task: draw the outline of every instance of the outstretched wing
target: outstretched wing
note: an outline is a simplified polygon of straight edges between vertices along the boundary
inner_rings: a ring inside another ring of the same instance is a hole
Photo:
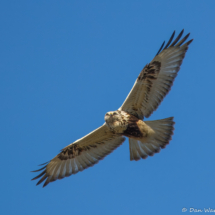
[[[188,45],[193,41],[190,40],[184,44],[189,35],[188,33],[184,38],[180,40],[184,30],[183,29],[176,39],[172,42],[175,32],[174,31],[170,39],[162,51],[165,41],[162,45],[154,59],[150,63],[145,66],[139,75],[132,89],[123,104],[119,109],[127,112],[141,119],[145,117],[149,117],[152,113],[156,109],[170,89],[183,61],[185,54],[188,49]]]
[[[46,165],[42,168],[32,172],[44,171],[36,177],[31,180],[34,180],[42,177],[37,184],[37,185],[41,183],[46,179],[45,183],[44,183],[43,187],[47,185],[50,182],[70,176],[72,174],[74,174],[96,164],[100,160],[110,153],[120,145],[124,142],[125,138],[111,132],[109,128],[105,124],[100,127],[84,137],[78,140],[61,150],[61,152]]]

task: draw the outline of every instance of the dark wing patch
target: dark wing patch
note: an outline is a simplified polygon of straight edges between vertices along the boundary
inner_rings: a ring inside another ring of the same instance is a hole
[[[110,153],[124,142],[125,138],[118,135],[117,137],[106,139],[103,141],[96,142],[93,144],[85,145],[81,146],[81,145],[77,143],[71,144],[63,149],[61,152],[46,165],[40,169],[33,172],[41,171],[44,170],[44,171],[31,180],[42,178],[38,181],[37,185],[45,181],[43,187],[56,180],[64,178],[83,170],[96,164],[100,160]]]
[[[146,65],[141,72],[138,77],[138,80],[141,81],[145,79],[157,79],[158,74],[160,70],[161,64],[161,62],[157,61],[152,62],[154,63],[148,64]]]
[[[122,106],[118,109],[129,113],[141,119],[145,117],[149,117],[152,113],[159,105],[163,99],[169,91],[178,72],[182,63],[189,45],[193,40],[190,40],[184,44],[183,44],[189,36],[188,34],[180,40],[184,31],[182,30],[176,39],[172,42],[175,33],[174,31],[172,35],[166,46],[164,48],[164,42],[162,45],[154,59],[148,64],[144,67],[137,79],[133,87]]]

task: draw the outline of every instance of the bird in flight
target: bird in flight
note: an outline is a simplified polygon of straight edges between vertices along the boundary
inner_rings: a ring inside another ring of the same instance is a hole
[[[60,153],[49,162],[45,163],[43,167],[33,172],[43,171],[39,175],[31,180],[40,179],[37,185],[45,181],[43,187],[56,180],[64,178],[90,167],[97,163],[119,146],[125,141],[125,137],[129,137],[130,160],[135,160],[144,159],[157,153],[169,143],[174,129],[174,124],[173,117],[151,121],[143,121],[144,117],[148,118],[159,105],[167,93],[168,93],[179,70],[189,45],[193,40],[186,41],[189,36],[189,33],[181,39],[184,30],[182,30],[176,39],[172,42],[175,34],[175,30],[164,48],[165,41],[162,45],[153,60],[143,68],[136,80],[133,87],[122,105],[118,110],[105,113],[105,123],[100,127],[80,139],[79,139],[62,149]]]

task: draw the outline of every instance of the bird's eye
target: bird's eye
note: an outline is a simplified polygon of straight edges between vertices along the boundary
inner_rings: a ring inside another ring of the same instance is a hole
[[[116,115],[118,113],[114,112],[113,115]]]
[[[106,113],[107,116],[109,116],[109,113]]]

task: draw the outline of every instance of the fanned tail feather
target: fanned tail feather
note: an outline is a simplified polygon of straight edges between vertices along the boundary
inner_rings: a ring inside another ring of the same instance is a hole
[[[153,129],[155,133],[152,135],[147,137],[146,141],[142,142],[138,140],[130,138],[129,139],[130,159],[131,160],[136,160],[136,161],[142,158],[143,159],[147,158],[149,156],[153,156],[155,152],[156,153],[160,152],[160,149],[165,147],[169,142],[173,133],[174,128],[174,124],[173,117],[169,117],[169,118],[159,120],[149,121],[145,121],[145,123]]]

